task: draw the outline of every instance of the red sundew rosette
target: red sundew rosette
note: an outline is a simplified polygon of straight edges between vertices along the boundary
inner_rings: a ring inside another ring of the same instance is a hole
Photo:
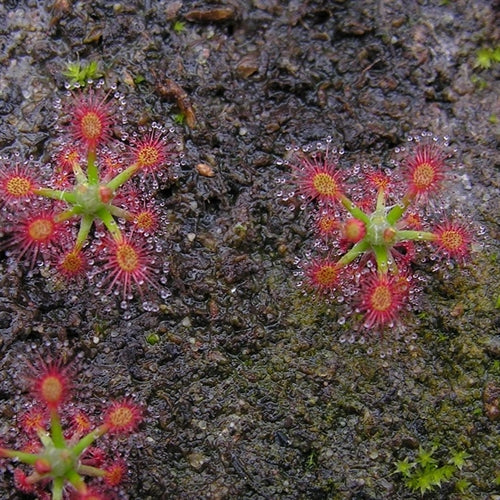
[[[71,386],[67,367],[62,368],[60,363],[51,361],[47,363],[40,362],[40,365],[36,368],[37,374],[32,377],[32,393],[38,400],[46,405],[49,410],[56,412],[69,395]]]
[[[401,310],[407,299],[410,286],[407,277],[403,274],[391,275],[383,273],[374,272],[365,277],[361,284],[359,296],[359,308],[365,315],[364,328],[381,328],[387,326],[393,325],[397,320]]]
[[[25,163],[23,164],[16,163],[15,165],[5,164],[0,165],[0,204],[7,205],[17,205],[22,201],[28,200],[35,194],[35,190],[39,187],[39,182],[35,174],[34,175],[32,166]]]
[[[340,171],[338,170],[336,161],[325,158],[319,158],[315,157],[311,159],[307,158],[303,158],[294,170],[299,191],[308,201],[315,200],[326,206],[335,206],[340,202],[343,195],[343,179]]]
[[[408,185],[408,197],[414,199],[426,199],[440,190],[445,172],[445,157],[443,151],[437,146],[433,144],[421,144],[416,147],[414,152],[406,161],[407,168],[406,177]]]
[[[139,406],[134,403],[129,399],[122,400],[113,402],[105,413],[104,422],[99,428],[99,433],[122,434],[128,434],[134,431],[142,420],[142,412]]]
[[[433,237],[432,241],[437,245],[438,251],[449,257],[459,260],[464,260],[468,255],[470,251],[471,236],[469,232],[463,224],[450,221],[444,221],[443,223],[439,224],[433,232]]]
[[[126,300],[132,292],[134,285],[140,294],[147,283],[154,288],[158,286],[153,279],[154,271],[154,256],[146,246],[146,242],[135,241],[131,235],[117,239],[107,238],[106,240],[104,261],[101,268],[103,272],[107,274],[107,280],[110,289],[121,286],[123,299]]]
[[[69,129],[71,136],[89,150],[95,151],[98,145],[104,144],[110,140],[112,134],[113,116],[110,103],[106,101],[107,96],[103,96],[96,93],[91,93],[86,95],[82,94],[76,96],[72,104]]]
[[[43,209],[37,210],[32,213],[25,211],[24,216],[13,228],[12,236],[8,242],[8,247],[17,247],[17,259],[21,260],[26,256],[30,262],[31,267],[33,268],[39,256],[47,257],[55,254],[59,239],[63,233],[63,226],[56,220],[54,211]]]

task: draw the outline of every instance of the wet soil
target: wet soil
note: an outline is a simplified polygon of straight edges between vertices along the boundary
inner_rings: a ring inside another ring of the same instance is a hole
[[[119,443],[130,467],[129,479],[119,493],[121,499],[389,499],[418,498],[394,471],[396,461],[414,457],[419,447],[437,446],[436,457],[444,464],[455,450],[464,450],[470,455],[461,471],[425,498],[497,498],[499,469],[500,317],[495,305],[499,295],[500,173],[498,162],[498,62],[485,69],[477,66],[478,49],[499,47],[498,3],[485,1],[284,1],[275,0],[88,2],[47,2],[6,0],[0,7],[0,148],[48,162],[53,134],[54,99],[64,94],[64,69],[69,61],[98,61],[108,85],[115,84],[126,97],[130,123],[163,123],[183,141],[183,159],[172,182],[159,193],[168,221],[169,299],[156,311],[141,311],[140,298],[127,310],[104,311],[90,289],[51,291],[42,276],[0,264],[0,434],[15,440],[15,419],[29,398],[22,375],[28,359],[51,356],[74,363],[79,373],[74,399],[98,418],[100,408],[107,400],[132,395],[148,412],[138,434]],[[280,162],[288,148],[331,136],[352,162],[384,163],[409,134],[425,130],[450,138],[458,152],[459,168],[448,196],[450,207],[465,212],[478,232],[472,255],[465,268],[421,269],[427,278],[418,308],[409,315],[403,330],[367,340],[369,345],[342,341],[353,326],[339,323],[336,307],[304,295],[297,285],[295,258],[304,257],[310,241],[307,217],[280,201],[277,181],[288,174]],[[11,468],[3,466],[0,482],[0,499],[25,498],[13,489]],[[215,172],[213,177],[202,176],[196,166],[203,162]]]

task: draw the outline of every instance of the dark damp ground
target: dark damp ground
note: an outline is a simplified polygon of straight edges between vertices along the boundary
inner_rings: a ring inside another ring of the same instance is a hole
[[[120,309],[106,314],[89,290],[50,293],[42,276],[28,277],[25,270],[8,270],[2,256],[0,312],[0,432],[8,442],[15,438],[15,417],[29,398],[22,377],[28,359],[50,356],[74,362],[78,370],[76,400],[98,417],[98,408],[108,400],[132,394],[148,411],[139,433],[120,444],[131,470],[119,498],[142,499],[387,499],[418,498],[394,472],[396,460],[413,459],[419,447],[433,448],[441,466],[458,450],[470,454],[461,470],[425,498],[499,498],[500,319],[495,304],[499,295],[500,174],[498,164],[498,62],[485,69],[477,66],[478,49],[499,47],[498,4],[486,1],[237,1],[53,2],[5,0],[0,7],[0,147],[49,161],[53,127],[53,101],[64,94],[63,70],[68,61],[97,61],[109,85],[115,82],[126,97],[130,123],[156,121],[173,128],[184,144],[185,160],[176,173],[179,178],[160,193],[168,219],[169,298],[158,312],[141,312],[137,301],[127,318]],[[365,345],[338,341],[353,325],[339,325],[336,308],[302,295],[296,285],[294,259],[304,255],[309,235],[305,217],[293,212],[277,198],[277,181],[286,172],[275,162],[286,155],[286,145],[301,145],[329,136],[345,148],[348,161],[384,162],[409,133],[423,130],[451,137],[462,165],[446,198],[466,213],[479,233],[467,268],[419,269],[426,278],[418,309],[406,318],[404,334],[388,334]],[[12,472],[4,468],[0,480],[1,499],[23,498],[13,488]],[[194,167],[201,162],[212,167],[215,177],[201,176]],[[175,116],[184,113],[186,124],[175,123]]]

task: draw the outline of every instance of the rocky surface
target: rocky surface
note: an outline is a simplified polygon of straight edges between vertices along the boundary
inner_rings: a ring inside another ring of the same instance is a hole
[[[77,400],[87,406],[130,394],[148,409],[140,434],[122,444],[131,470],[119,498],[248,499],[418,498],[394,471],[394,462],[413,457],[418,447],[437,445],[436,457],[443,463],[458,449],[470,454],[462,471],[427,498],[496,498],[498,487],[500,362],[498,344],[500,320],[497,308],[499,269],[498,63],[484,69],[476,66],[478,49],[499,46],[498,6],[489,1],[285,1],[271,0],[94,2],[58,0],[49,9],[36,0],[6,0],[0,7],[0,148],[49,162],[55,113],[54,100],[65,94],[63,73],[69,61],[98,61],[107,84],[116,84],[127,99],[130,124],[158,122],[174,128],[185,149],[174,181],[160,193],[169,222],[170,297],[157,312],[141,311],[140,300],[125,313],[119,308],[105,313],[90,290],[52,291],[41,276],[0,264],[0,433],[8,440],[15,439],[15,419],[28,397],[22,375],[27,360],[46,355],[74,362],[79,374]],[[366,342],[343,342],[352,326],[339,324],[335,307],[303,295],[296,285],[294,261],[308,249],[307,219],[279,200],[277,180],[288,174],[280,163],[290,145],[303,145],[330,135],[352,161],[386,162],[394,148],[404,143],[407,134],[425,130],[450,137],[457,150],[459,167],[448,197],[451,208],[460,208],[472,220],[477,236],[470,261],[465,268],[423,269],[427,277],[420,304],[403,329]],[[3,462],[0,483],[1,499],[23,498],[13,487],[11,469]],[[457,479],[467,481],[463,492],[457,491]],[[184,125],[175,121],[183,113]]]

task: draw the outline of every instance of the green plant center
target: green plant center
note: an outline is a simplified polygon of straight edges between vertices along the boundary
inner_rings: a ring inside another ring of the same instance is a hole
[[[389,246],[393,243],[396,232],[392,226],[387,220],[384,212],[382,211],[376,210],[371,216],[368,224],[366,233],[369,243],[373,246]]]
[[[42,458],[50,465],[50,476],[62,478],[66,476],[70,471],[74,471],[78,465],[78,460],[72,454],[70,449],[66,448],[58,448],[50,445],[45,448]]]
[[[112,197],[112,193],[107,195],[109,188],[105,185],[95,184],[97,185],[82,183],[77,186],[74,191],[76,198],[76,205],[78,205],[83,213],[90,215],[96,215],[99,210],[107,206]]]

